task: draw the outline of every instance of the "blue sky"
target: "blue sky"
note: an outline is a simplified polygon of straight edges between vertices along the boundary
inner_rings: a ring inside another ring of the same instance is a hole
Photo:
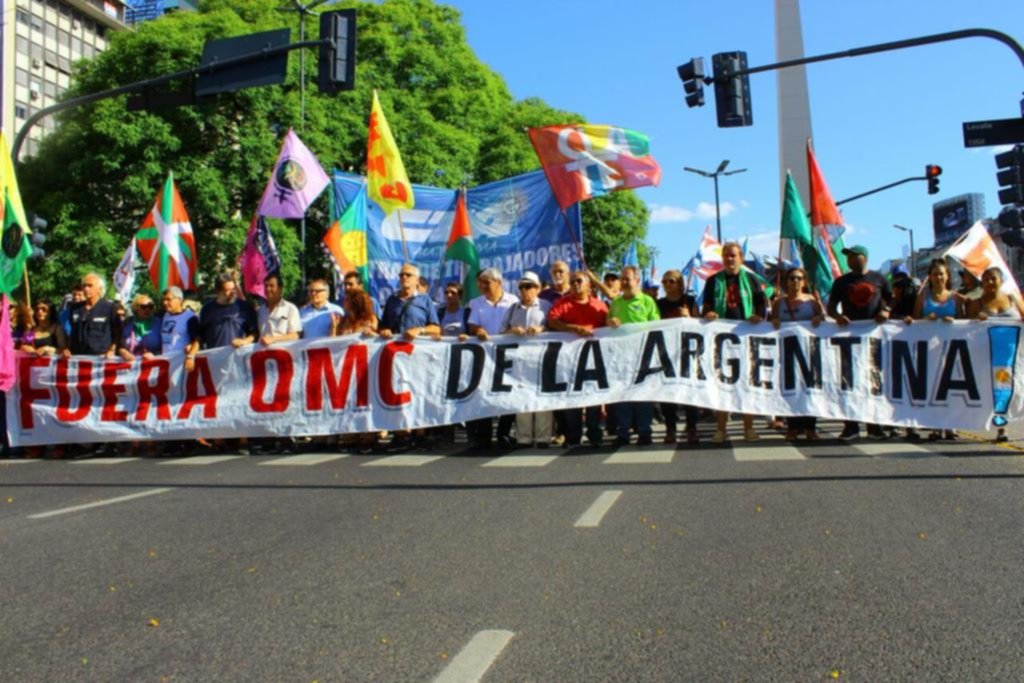
[[[772,1],[694,2],[690,0],[519,0],[513,4],[486,0],[447,0],[462,12],[470,45],[485,63],[502,75],[516,98],[538,96],[553,106],[583,114],[589,121],[632,128],[650,135],[653,153],[664,169],[661,186],[637,191],[654,212],[646,242],[658,250],[658,270],[681,265],[692,255],[706,224],[714,224],[713,182],[682,170],[684,165],[713,171],[723,158],[748,172],[721,179],[724,238],[751,239],[751,250],[775,254],[781,207],[774,74],[751,76],[754,127],[722,129],[716,127],[713,95],[709,89],[705,108],[687,109],[675,66],[701,55],[709,66],[712,53],[746,49],[751,66],[775,61]],[[931,204],[967,192],[985,193],[987,216],[998,214],[993,148],[964,149],[961,122],[1020,116],[1024,69],[1010,49],[990,39],[972,39],[807,66],[815,151],[836,200],[909,176],[923,174],[926,163],[943,166],[939,195],[928,196],[925,182],[911,183],[841,207],[852,234],[846,242],[868,245],[873,266],[901,254],[907,236],[891,227],[894,222],[914,228],[916,247],[932,245]],[[993,28],[1024,42],[1024,3],[1011,0],[858,0],[854,2],[803,0],[801,10],[807,56],[963,28]]]

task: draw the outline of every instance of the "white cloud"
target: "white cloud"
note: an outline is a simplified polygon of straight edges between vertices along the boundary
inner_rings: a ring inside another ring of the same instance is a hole
[[[713,219],[716,215],[714,203],[703,202],[699,202],[695,212],[697,217],[703,219]],[[729,202],[720,202],[720,216],[725,217],[731,215],[736,211],[736,206]]]
[[[739,203],[740,207],[744,208],[748,208],[750,205],[748,201],[744,199],[741,199]]]
[[[681,223],[690,221],[694,219],[711,220],[715,218],[715,204],[703,201],[698,203],[695,209],[690,209],[678,206],[654,204],[649,204],[650,214],[650,220],[651,224],[675,223]],[[735,204],[728,202],[721,202],[720,211],[723,218],[733,214],[738,210]],[[745,200],[740,202],[740,206],[750,206]]]
[[[691,211],[682,207],[652,204],[650,207],[650,221],[652,224],[661,223],[671,223],[686,222],[690,220],[694,217],[694,213]]]
[[[749,253],[755,253],[765,256],[776,256],[779,248],[779,233],[776,231],[769,231],[750,235],[747,248]],[[745,238],[741,238],[738,240],[742,244]]]

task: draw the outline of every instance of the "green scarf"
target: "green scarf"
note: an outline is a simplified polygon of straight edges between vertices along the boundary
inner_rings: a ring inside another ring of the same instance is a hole
[[[752,290],[748,274],[743,269],[738,274],[738,280],[743,318],[745,320],[751,316],[753,307],[752,298]],[[727,308],[726,303],[727,287],[725,271],[722,271],[722,278],[720,282],[716,283],[714,310],[719,318],[725,318]]]

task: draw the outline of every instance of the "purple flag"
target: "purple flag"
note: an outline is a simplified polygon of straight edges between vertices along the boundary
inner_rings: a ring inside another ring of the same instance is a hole
[[[329,179],[316,158],[296,135],[293,129],[289,129],[282,145],[281,151],[259,205],[258,214],[263,216],[281,218],[303,218],[308,207],[328,185]]]
[[[281,262],[268,226],[263,216],[254,216],[239,261],[239,265],[243,280],[243,288],[246,293],[265,298],[264,281],[267,276],[280,270]]]

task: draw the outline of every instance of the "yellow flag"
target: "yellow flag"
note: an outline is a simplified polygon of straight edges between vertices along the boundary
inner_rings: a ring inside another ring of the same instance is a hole
[[[413,192],[396,144],[379,102],[376,91],[374,91],[372,107],[369,121],[367,163],[368,192],[370,198],[384,210],[386,216],[398,208],[412,208],[414,204]]]
[[[4,203],[2,199],[6,194],[14,211],[18,223],[26,234],[30,232],[17,182],[11,155],[5,136],[0,131],[0,204]],[[0,206],[0,219],[6,207]]]

